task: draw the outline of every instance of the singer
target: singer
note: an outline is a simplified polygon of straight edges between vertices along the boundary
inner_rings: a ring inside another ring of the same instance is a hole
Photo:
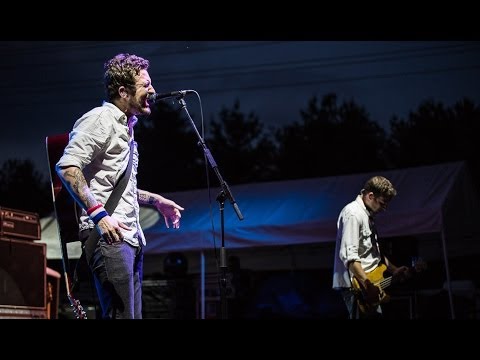
[[[164,218],[166,227],[180,228],[181,212],[184,208],[173,201],[160,195],[137,189],[137,174],[138,154],[137,145],[134,139],[134,127],[137,122],[137,116],[149,115],[151,111],[148,98],[156,94],[148,72],[149,61],[138,56],[129,54],[118,54],[104,64],[104,84],[106,92],[106,100],[102,105],[87,112],[76,121],[70,134],[70,140],[56,166],[57,173],[72,196],[83,210],[80,219],[80,236],[84,253],[93,275],[104,319],[142,319],[142,295],[143,247],[147,244],[139,220],[139,204],[153,206]],[[120,180],[125,173],[125,181]],[[106,205],[112,195],[111,202]]]

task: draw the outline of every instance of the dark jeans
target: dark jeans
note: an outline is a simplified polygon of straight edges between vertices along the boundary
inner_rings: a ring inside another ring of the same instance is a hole
[[[348,314],[348,318],[351,319],[357,319],[359,315],[358,312],[358,308],[357,304],[356,297],[352,290],[350,289],[345,288],[340,291],[342,297],[345,304],[347,308]]]
[[[93,274],[98,297],[101,305],[103,319],[142,319],[142,288],[143,266],[143,246],[135,247],[124,241],[115,244],[109,245],[100,239],[95,249],[90,264],[90,268]],[[87,239],[89,231],[83,231],[81,234],[81,239]]]
[[[382,313],[380,305],[371,313],[362,313],[358,307],[357,298],[357,294],[350,289],[346,288],[341,290],[341,295],[346,305],[349,315],[349,319],[378,319],[382,318]]]

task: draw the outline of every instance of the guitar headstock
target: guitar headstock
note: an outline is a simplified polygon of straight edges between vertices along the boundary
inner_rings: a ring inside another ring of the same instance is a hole
[[[419,272],[425,271],[427,268],[427,263],[423,258],[419,257],[412,257],[411,265],[413,271],[418,273]]]
[[[402,266],[396,270],[396,271],[393,275],[396,281],[402,282],[411,278],[417,274],[422,272],[427,269],[427,263],[420,257],[411,257],[411,267],[406,266]]]
[[[70,295],[68,295],[68,298],[69,300],[73,310],[76,317],[76,319],[87,319],[87,317],[86,313],[81,305],[79,300],[75,299]]]

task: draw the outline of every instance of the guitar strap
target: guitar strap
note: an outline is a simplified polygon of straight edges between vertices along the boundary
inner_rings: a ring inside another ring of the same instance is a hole
[[[130,178],[132,168],[134,149],[134,142],[133,137],[130,143],[130,151],[128,163],[127,168],[121,176],[119,181],[116,185],[108,199],[104,207],[109,214],[113,214],[118,204],[120,198],[123,193]],[[84,250],[83,252],[85,255],[89,265],[96,246],[101,236],[100,233],[93,228],[90,232],[89,236],[85,242],[83,248]]]
[[[383,253],[381,250],[380,245],[378,241],[378,234],[373,217],[371,214],[369,217],[369,226],[372,233],[370,237],[372,244],[372,246],[376,247],[377,250],[380,255],[381,259],[381,261],[385,263]]]

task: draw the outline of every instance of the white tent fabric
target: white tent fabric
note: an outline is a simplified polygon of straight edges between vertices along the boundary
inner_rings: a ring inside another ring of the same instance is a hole
[[[398,196],[391,202],[387,211],[378,215],[377,220],[378,229],[383,238],[443,232],[447,230],[458,239],[471,233],[478,208],[472,185],[463,162],[353,175],[232,186],[231,190],[245,219],[240,221],[229,203],[225,203],[225,242],[229,248],[235,248],[276,245],[292,245],[335,241],[337,217],[343,206],[354,199],[368,178],[380,174],[389,178],[398,190]],[[184,207],[181,230],[166,229],[162,220],[144,230],[148,240],[147,255],[175,251],[213,249],[212,222],[215,226],[215,235],[218,247],[220,236],[220,214],[218,204],[213,200],[212,213],[210,217],[207,192],[203,190],[166,194]],[[219,193],[219,188],[211,191],[212,199]]]
[[[336,223],[338,214],[344,205],[354,199],[367,179],[374,175],[383,175],[390,179],[398,191],[398,195],[390,204],[388,210],[377,217],[377,227],[383,238],[445,232],[447,237],[454,237],[457,241],[475,230],[474,221],[479,212],[474,191],[463,161],[446,164],[341,176],[231,186],[231,191],[245,219],[240,222],[229,201],[225,203],[224,215],[225,225],[225,242],[229,248],[304,244],[335,241]],[[221,237],[219,204],[215,200],[220,188],[211,189],[212,207],[210,211],[208,190],[198,190],[163,194],[184,207],[180,229],[167,229],[162,218],[151,208],[141,208],[141,223],[147,238],[146,255],[180,251],[213,249],[214,233],[217,248],[220,244]],[[42,232],[41,242],[47,243],[47,259],[60,259],[61,255],[55,218],[49,217],[41,220]],[[70,257],[75,258],[81,254],[78,244],[68,244]]]

